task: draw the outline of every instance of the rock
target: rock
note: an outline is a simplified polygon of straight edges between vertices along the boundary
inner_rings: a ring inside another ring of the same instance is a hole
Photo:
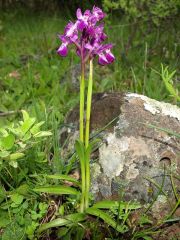
[[[149,125],[149,124],[180,134],[180,110],[177,106],[151,99],[145,96],[131,93],[127,94],[113,93],[103,94],[95,94],[93,97],[91,123],[91,131],[94,132],[105,127],[112,119],[117,119],[100,134],[102,138],[103,142],[96,154],[96,160],[92,159],[91,166],[91,175],[92,183],[91,190],[94,196],[95,201],[105,199],[119,199],[121,194],[125,200],[136,200],[144,204],[151,202],[155,199],[157,200],[153,211],[157,218],[159,217],[157,210],[160,204],[164,206],[164,202],[170,208],[174,197],[170,173],[174,176],[179,174],[180,166],[180,138],[176,137]],[[73,143],[78,134],[78,123],[79,115],[77,106],[67,117],[66,122],[71,127],[64,129],[70,140],[65,151],[72,149]],[[173,177],[178,192],[180,189],[177,182],[178,180]],[[167,201],[168,197],[171,199],[169,204]]]

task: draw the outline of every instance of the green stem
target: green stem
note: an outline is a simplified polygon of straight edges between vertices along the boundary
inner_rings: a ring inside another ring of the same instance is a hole
[[[80,88],[80,124],[79,122],[80,126],[79,124],[80,136],[80,142],[81,140],[84,144],[84,97],[85,85],[85,81],[84,77],[85,73],[85,66],[83,62],[83,61],[82,59],[81,66],[81,73]]]
[[[83,52],[81,52],[81,71],[80,88],[80,119],[79,126],[80,136],[80,140],[84,146],[84,104],[85,80],[84,78],[85,74],[85,64],[83,60]],[[81,177],[82,190],[81,195],[80,208],[80,212],[84,212],[85,196],[85,191],[86,187],[85,184],[86,180],[85,171],[85,156],[84,158],[80,158]]]
[[[85,208],[86,210],[89,206],[89,199],[90,183],[90,153],[86,153],[86,156],[85,161],[86,159],[85,165],[85,169],[86,177],[85,181],[86,179],[85,184],[86,184],[85,187]]]
[[[91,59],[90,62],[89,79],[88,84],[87,101],[86,117],[86,121],[85,138],[85,145],[86,153],[85,162],[86,180],[86,184],[85,201],[85,208],[88,208],[89,206],[89,199],[90,181],[90,153],[87,149],[89,145],[89,141],[90,123],[91,107],[92,99],[92,95],[93,77],[93,62]]]
[[[84,212],[85,200],[86,185],[85,184],[86,182],[85,178],[86,180],[85,173],[85,160],[84,162],[85,156],[84,158],[80,158],[81,175],[81,197],[80,208],[80,212],[82,213]]]
[[[86,119],[86,123],[85,136],[85,147],[87,148],[89,144],[89,140],[90,124],[90,118],[91,110],[92,94],[93,78],[93,62],[91,59],[90,61],[89,78],[88,84],[87,101]]]

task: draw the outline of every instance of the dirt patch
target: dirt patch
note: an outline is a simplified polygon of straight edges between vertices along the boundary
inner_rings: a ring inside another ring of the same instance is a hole
[[[169,225],[164,226],[160,231],[160,233],[154,236],[153,239],[156,240],[179,240],[180,238],[180,223],[178,223],[174,224],[169,226]]]

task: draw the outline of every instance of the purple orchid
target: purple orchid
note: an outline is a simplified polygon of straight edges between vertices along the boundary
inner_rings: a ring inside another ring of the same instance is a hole
[[[84,64],[88,59],[91,59],[97,56],[99,57],[98,64],[104,65],[112,63],[115,59],[115,58],[111,51],[112,44],[102,44],[107,37],[103,31],[105,26],[102,24],[97,25],[97,23],[103,19],[105,15],[101,9],[95,6],[94,5],[92,11],[86,10],[83,15],[80,7],[76,13],[77,19],[75,23],[69,22],[65,28],[63,35],[59,35],[60,40],[63,42],[57,51],[58,54],[64,57],[68,55],[68,45],[75,44],[76,50],[77,55],[81,57],[81,61],[82,60]]]
[[[109,43],[104,45],[104,41],[106,40],[107,36],[104,32],[104,25],[101,21],[104,19],[105,15],[101,9],[95,6],[94,6],[92,10],[93,11],[87,10],[82,14],[81,8],[77,9],[76,15],[77,19],[75,22],[69,22],[64,30],[64,34],[58,36],[62,43],[60,47],[58,48],[57,53],[63,57],[67,56],[68,52],[68,45],[74,44],[76,48],[76,54],[80,57],[81,61],[80,91],[79,119],[79,141],[76,142],[76,147],[79,146],[83,147],[83,151],[86,153],[86,157],[79,157],[81,170],[81,187],[82,193],[80,197],[80,212],[84,213],[87,208],[89,208],[89,195],[91,183],[90,178],[90,153],[89,149],[90,129],[90,123],[91,111],[93,83],[93,59],[98,55],[98,63],[101,65],[106,65],[112,63],[115,59],[115,58],[111,51],[113,45]],[[89,75],[87,83],[85,81],[85,73],[86,68],[85,67],[88,60],[89,64]],[[87,93],[87,101],[85,105],[85,93]],[[86,92],[86,85],[88,90]],[[77,154],[78,156],[78,149]]]

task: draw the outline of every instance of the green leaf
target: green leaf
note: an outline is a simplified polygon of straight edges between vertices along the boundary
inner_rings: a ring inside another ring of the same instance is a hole
[[[23,122],[21,126],[21,131],[24,133],[22,134],[26,134],[26,132],[32,127],[36,120],[35,118],[29,118],[27,119]]]
[[[0,158],[7,158],[10,154],[10,152],[6,151],[0,151]]]
[[[0,228],[4,228],[5,227],[10,223],[10,220],[8,211],[5,211],[0,209]]]
[[[31,137],[31,133],[28,131],[23,137],[21,140],[24,142],[28,141]]]
[[[17,191],[15,192],[21,195],[27,196],[29,193],[30,188],[28,184],[24,183],[22,184],[18,187],[17,187],[15,191]]]
[[[76,184],[79,186],[80,185],[79,181],[74,178],[67,175],[59,174],[61,175],[44,175],[45,177],[53,179],[65,180]]]
[[[143,227],[143,225],[148,224],[152,224],[153,223],[152,220],[150,220],[148,216],[144,214],[143,213],[140,217],[139,222],[140,227]]]
[[[21,204],[24,198],[23,196],[17,193],[15,193],[10,196],[12,201],[18,205]]]
[[[93,205],[93,208],[106,209],[116,208],[119,209],[117,208],[126,209],[133,210],[141,208],[141,205],[139,203],[123,202],[119,201],[121,202],[115,201],[104,200],[99,202],[98,202]]]
[[[10,160],[16,160],[21,158],[25,156],[25,154],[23,153],[18,152],[16,153],[10,154]]]
[[[48,186],[46,187],[38,187],[33,190],[36,192],[45,192],[50,194],[67,195],[65,194],[70,195],[68,194],[76,195],[80,194],[81,193],[74,188],[65,186]]]
[[[8,135],[8,131],[6,129],[2,128],[0,128],[0,132],[4,137]]]
[[[18,163],[15,161],[10,161],[9,164],[10,165],[15,168],[19,167],[18,166]]]
[[[69,229],[70,228],[64,227],[60,227],[62,228],[58,229],[58,233],[57,234],[58,238],[62,239],[62,237],[66,235],[68,233]]]
[[[60,205],[58,212],[61,216],[63,216],[65,211],[64,209],[64,205]]]
[[[148,216],[146,214],[142,214],[139,219],[139,223],[140,227],[143,227],[143,225],[148,224],[152,224],[153,223],[152,220],[150,220]]]
[[[15,239],[21,240],[19,239],[23,240],[25,239],[25,238],[24,234],[25,235],[24,229],[21,227],[16,223],[13,223],[13,222],[7,226],[4,231],[2,235],[2,240],[6,240]]]
[[[1,141],[1,145],[4,149],[8,150],[12,148],[13,147],[15,142],[15,138],[14,135],[10,134],[7,136],[2,138]]]
[[[0,203],[3,202],[3,201],[6,197],[6,193],[3,187],[0,185]]]
[[[19,137],[20,136],[22,135],[22,132],[19,127],[15,128],[14,126],[8,126],[7,128],[9,131],[10,132],[14,135]]]
[[[174,70],[174,71],[170,73],[168,67],[164,67],[162,63],[161,66],[161,76],[165,85],[166,88],[173,97],[175,97],[179,102],[180,100],[180,96],[178,96],[178,92],[177,91],[173,85],[173,81],[172,79],[176,72],[176,70]]]
[[[102,142],[102,140],[98,138],[95,139],[90,142],[89,143],[88,147],[86,151],[90,153],[91,153],[93,149],[97,147],[100,142]]]
[[[25,110],[21,110],[23,117],[24,122],[25,121],[29,119],[29,115]]]
[[[86,213],[90,214],[91,215],[95,216],[102,219],[105,222],[119,232],[122,233],[126,232],[128,229],[126,225],[121,225],[123,226],[118,225],[109,215],[109,214],[106,213],[101,210],[100,210],[96,208],[93,207],[91,208],[86,209]]]
[[[24,149],[26,146],[26,144],[22,142],[19,141],[18,144],[20,147],[20,148]]]
[[[44,123],[44,121],[42,121],[38,123],[33,126],[30,131],[33,135],[39,132],[40,132],[40,128]]]
[[[83,144],[80,140],[76,140],[75,144],[75,148],[78,155],[80,159],[84,159],[85,157],[85,148]]]
[[[41,137],[45,137],[50,136],[53,134],[49,131],[42,131],[37,133],[33,136],[36,138]]]
[[[50,222],[42,225],[38,230],[39,233],[41,233],[41,232],[50,228],[55,227],[65,226],[71,224],[75,224],[79,222],[84,221],[86,217],[86,215],[82,213],[74,213],[76,214],[71,214],[66,216],[62,218],[58,218],[54,220],[53,220]]]

